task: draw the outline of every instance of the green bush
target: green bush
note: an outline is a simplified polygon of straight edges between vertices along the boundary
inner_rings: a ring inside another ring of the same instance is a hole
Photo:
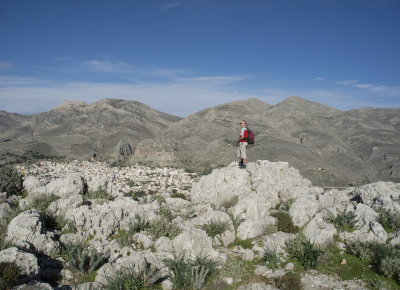
[[[169,271],[169,277],[171,281],[176,289],[201,289],[207,281],[212,275],[216,275],[217,269],[218,264],[214,261],[205,256],[198,256],[197,258],[193,259],[186,258],[184,253],[176,255],[175,253],[173,259],[165,259],[164,262]]]
[[[15,264],[6,262],[2,262],[1,264],[0,262],[0,289],[8,290],[15,286],[21,274],[20,270]]]
[[[225,264],[223,264],[221,269],[220,272],[221,276],[226,277],[231,277],[235,279],[236,281],[241,280],[245,280],[250,277],[254,275],[254,263],[249,262],[233,256],[228,256],[227,260],[226,260]]]
[[[235,216],[233,212],[234,211],[229,211],[228,214],[230,218],[234,228],[235,234],[236,237],[237,235],[237,231],[238,227],[247,219],[241,217],[241,214],[239,214]]]
[[[267,266],[271,269],[277,269],[281,261],[280,260],[275,250],[273,250],[267,247],[267,248],[264,249],[264,253],[263,257],[264,261],[268,263]]]
[[[327,217],[324,219],[328,222],[334,224],[336,228],[340,231],[354,231],[356,228],[356,216],[354,212],[347,212],[345,209],[342,213],[338,213],[335,217],[332,213]]]
[[[0,170],[0,192],[6,192],[11,195],[20,194],[23,188],[22,181],[22,175],[14,169],[11,167],[1,167]]]
[[[315,269],[317,265],[318,257],[324,252],[318,247],[314,246],[314,243],[312,243],[303,235],[298,235],[297,237],[286,242],[286,250],[290,258],[297,262],[300,266],[307,270],[308,269]]]
[[[283,211],[287,212],[289,211],[292,204],[294,203],[295,199],[289,199],[288,201],[282,202],[276,205],[275,210]]]
[[[137,271],[133,266],[123,268],[115,273],[114,275],[108,276],[106,278],[106,282],[103,289],[112,290],[145,289],[151,288],[153,289],[159,284],[163,278],[160,269],[153,267],[145,258],[142,266]]]
[[[291,272],[287,272],[281,277],[276,280],[275,283],[278,288],[282,290],[299,290],[303,289],[301,281],[301,277],[299,273]]]
[[[108,261],[109,255],[105,255],[99,254],[93,249],[90,250],[88,246],[83,243],[79,243],[62,244],[61,249],[61,256],[65,262],[65,266],[74,271],[78,271],[84,273],[93,272],[99,268]]]
[[[201,230],[202,229],[206,232],[208,236],[212,238],[213,244],[215,239],[216,237],[220,243],[220,245],[223,245],[223,242],[221,236],[225,231],[229,229],[229,224],[226,222],[211,221],[207,224],[205,224],[201,226]]]
[[[346,251],[350,254],[354,255],[359,258],[367,261],[372,265],[374,270],[378,273],[395,279],[400,282],[400,246],[393,246],[385,244],[372,243],[355,241],[347,245]]]
[[[89,192],[84,195],[85,199],[99,199],[112,200],[113,197],[110,195],[108,193],[106,189],[102,187],[99,187],[98,190]]]
[[[379,213],[379,217],[378,221],[383,227],[387,232],[395,232],[399,230],[400,230],[400,214],[392,212],[392,211],[384,209],[385,208],[380,208],[376,211]]]
[[[181,230],[176,224],[172,223],[165,219],[160,218],[160,219],[152,221],[149,226],[147,230],[146,229],[147,233],[154,237],[156,239],[158,239],[163,236],[169,238],[169,239],[173,239],[182,232],[181,231]]]
[[[274,212],[270,215],[277,219],[277,225],[278,231],[280,231],[288,233],[297,233],[299,229],[298,227],[294,225],[291,217],[287,212],[281,211],[277,211],[279,212]]]
[[[150,224],[148,220],[143,215],[143,217],[138,214],[135,214],[135,216],[134,220],[131,220],[128,225],[129,231],[131,233],[139,233],[142,231],[146,230],[149,226]]]

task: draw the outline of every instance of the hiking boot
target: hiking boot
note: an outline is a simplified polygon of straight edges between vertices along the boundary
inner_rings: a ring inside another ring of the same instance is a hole
[[[243,162],[243,160],[241,160],[238,165],[240,168],[244,165]]]
[[[246,165],[244,164],[243,163],[240,167],[240,169],[246,169]]]

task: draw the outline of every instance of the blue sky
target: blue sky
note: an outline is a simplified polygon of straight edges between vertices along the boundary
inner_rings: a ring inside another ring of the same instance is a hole
[[[232,101],[256,97],[270,104],[275,104],[293,95],[345,110],[363,107],[400,107],[400,0],[140,0],[34,0],[0,0],[0,109],[25,114],[42,112],[53,108],[65,100],[80,100],[89,103],[107,97],[141,101],[160,111],[185,117],[202,109]]]

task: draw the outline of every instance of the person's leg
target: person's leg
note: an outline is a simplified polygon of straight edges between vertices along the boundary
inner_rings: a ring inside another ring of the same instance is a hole
[[[247,159],[247,156],[246,152],[247,142],[242,142],[240,146],[241,153],[241,157],[243,161],[243,165],[240,167],[244,169],[246,168]]]

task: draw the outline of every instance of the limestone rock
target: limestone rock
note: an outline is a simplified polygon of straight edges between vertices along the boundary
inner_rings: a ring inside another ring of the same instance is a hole
[[[37,258],[33,254],[24,252],[14,247],[12,247],[7,249],[0,251],[0,263],[6,262],[10,263],[14,263],[21,271],[21,281],[29,281],[38,278],[39,273],[40,269]]]
[[[312,242],[318,245],[327,246],[333,242],[333,236],[337,234],[337,230],[333,224],[327,223],[324,219],[323,215],[321,213],[317,213],[315,217],[307,224],[303,230],[304,235]]]
[[[12,210],[12,209],[9,203],[7,202],[5,202],[0,204],[0,219],[2,219],[8,215]]]
[[[76,194],[85,194],[87,191],[87,183],[84,177],[79,173],[73,173],[65,177],[58,178],[49,182],[46,186],[46,192],[49,194],[54,194],[60,197],[65,197]]]
[[[6,240],[17,246],[25,249],[30,250],[36,251],[50,256],[52,253],[58,249],[58,243],[54,241],[51,233],[46,233],[45,229],[41,215],[37,210],[33,209],[24,212],[13,218],[8,226]]]
[[[253,193],[241,199],[240,199],[239,203],[232,209],[233,216],[243,218],[245,219],[239,226],[237,230],[237,236],[241,239],[246,239],[255,237],[263,234],[267,226],[275,224],[275,218],[271,217],[270,214],[269,208],[267,205],[268,203],[266,198],[255,193]]]
[[[176,253],[185,253],[188,257],[193,258],[203,255],[205,255],[214,260],[218,260],[218,253],[213,247],[211,238],[207,236],[207,234],[203,231],[195,228],[184,232],[180,234],[172,240],[173,248]]]
[[[54,201],[49,205],[48,210],[51,213],[58,216],[59,215],[65,215],[66,212],[70,210],[78,208],[84,203],[84,199],[82,195],[74,194],[76,195],[73,195],[58,199]]]
[[[290,216],[292,217],[293,223],[297,226],[301,227],[305,225],[306,223],[312,219],[317,212],[319,207],[318,201],[317,201],[315,196],[313,195],[303,195],[295,200],[295,201],[291,206],[289,212]]]

